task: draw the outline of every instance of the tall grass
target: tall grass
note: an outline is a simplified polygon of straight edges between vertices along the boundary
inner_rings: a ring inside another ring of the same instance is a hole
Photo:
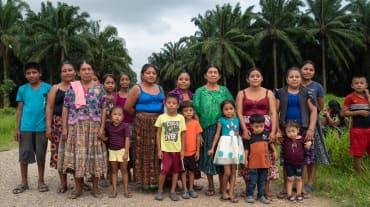
[[[0,118],[1,116],[0,125],[0,151],[3,151],[8,150],[17,146],[17,142],[14,141],[15,125],[16,114],[16,110],[13,108],[6,108],[4,109],[0,109]]]

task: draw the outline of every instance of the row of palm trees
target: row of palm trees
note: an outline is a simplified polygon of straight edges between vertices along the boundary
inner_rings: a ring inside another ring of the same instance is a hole
[[[276,88],[284,84],[284,75],[286,68],[292,65],[299,65],[305,59],[310,59],[317,63],[318,76],[324,87],[332,92],[336,92],[343,95],[344,88],[349,88],[349,78],[353,73],[369,71],[370,62],[370,0],[351,0],[347,1],[339,0],[259,0],[260,12],[254,12],[254,7],[252,6],[243,10],[239,4],[232,6],[230,4],[218,5],[214,9],[208,10],[202,15],[195,16],[191,21],[196,25],[197,30],[194,35],[182,38],[178,41],[165,44],[161,51],[151,55],[149,61],[157,66],[161,70],[160,79],[169,88],[173,87],[174,78],[179,71],[186,70],[192,73],[194,87],[202,83],[201,69],[210,63],[217,64],[221,69],[224,83],[234,92],[240,89],[245,82],[244,75],[247,69],[256,65],[263,69],[265,77],[265,83],[271,88]]]
[[[22,67],[23,63],[30,61],[36,61],[42,64],[44,80],[51,83],[56,82],[59,77],[59,71],[58,67],[66,60],[75,63],[83,59],[91,62],[97,74],[110,73],[117,74],[121,72],[125,72],[131,74],[135,83],[136,75],[130,67],[132,61],[126,49],[124,39],[118,37],[118,33],[116,28],[112,26],[101,28],[99,22],[91,20],[88,13],[80,11],[79,7],[69,5],[65,3],[60,3],[42,2],[40,11],[37,13],[31,10],[26,2],[21,0],[0,0],[0,49],[1,63],[0,70],[2,74],[0,77],[0,91],[4,97],[3,107],[9,106],[9,93],[13,92],[17,84],[23,82],[23,74]]]

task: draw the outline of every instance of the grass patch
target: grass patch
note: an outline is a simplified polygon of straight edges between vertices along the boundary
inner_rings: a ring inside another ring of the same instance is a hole
[[[5,151],[13,148],[17,146],[17,142],[14,141],[15,126],[16,120],[16,109],[12,108],[6,108],[4,109],[0,109],[0,115],[1,119],[0,124],[0,151]]]

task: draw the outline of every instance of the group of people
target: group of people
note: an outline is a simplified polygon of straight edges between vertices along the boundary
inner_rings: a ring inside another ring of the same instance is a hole
[[[68,196],[73,199],[78,198],[88,186],[83,179],[90,176],[93,184],[91,194],[98,198],[102,196],[98,188],[98,180],[108,177],[112,184],[112,192],[109,196],[113,198],[117,196],[117,178],[118,170],[122,172],[123,190],[125,198],[133,197],[128,188],[131,167],[134,181],[146,190],[157,190],[154,199],[164,200],[164,187],[166,179],[171,181],[170,199],[174,201],[198,197],[195,187],[194,180],[200,177],[199,171],[206,173],[208,184],[205,194],[212,197],[216,192],[213,176],[219,174],[221,200],[235,203],[239,201],[235,196],[235,183],[238,169],[246,185],[245,200],[250,203],[255,202],[254,191],[257,185],[257,200],[268,205],[273,199],[269,190],[270,181],[280,179],[277,165],[278,151],[275,145],[280,144],[280,163],[283,168],[284,186],[277,196],[295,203],[311,196],[318,164],[329,164],[330,160],[325,145],[318,114],[324,107],[324,91],[321,85],[313,80],[315,73],[314,64],[310,61],[304,62],[302,68],[292,67],[287,70],[286,86],[273,92],[261,86],[264,78],[259,68],[251,68],[246,75],[246,80],[249,86],[238,93],[235,99],[226,87],[218,84],[221,77],[221,70],[215,65],[208,65],[203,74],[206,83],[193,93],[190,89],[191,79],[189,73],[183,71],[178,75],[175,88],[166,94],[157,82],[158,74],[155,65],[145,64],[140,72],[141,82],[129,89],[131,80],[129,75],[123,73],[117,81],[110,73],[104,76],[101,83],[93,80],[94,72],[90,63],[83,61],[76,71],[71,63],[64,63],[61,67],[61,82],[53,86],[41,81],[40,66],[36,63],[28,63],[25,67],[25,76],[29,82],[19,88],[17,96],[18,105],[16,139],[19,143],[19,157],[22,182],[13,189],[13,193],[21,193],[28,189],[27,166],[35,161],[36,156],[39,172],[38,191],[43,192],[49,189],[44,181],[45,157],[48,139],[51,141],[51,157],[50,166],[58,170],[61,184],[57,192],[64,193],[67,189],[66,173],[73,173],[75,182],[75,191]],[[370,115],[370,99],[365,76],[355,76],[352,82],[353,94],[346,98],[342,111],[342,115],[354,117],[350,135],[351,146],[350,154],[354,156],[356,170],[361,174],[361,158],[366,150],[370,154]],[[182,192],[179,196],[176,192],[178,177],[182,182]],[[292,194],[293,182],[296,182],[296,196]],[[80,78],[79,82],[75,80],[76,73]],[[117,84],[119,89],[116,93]]]

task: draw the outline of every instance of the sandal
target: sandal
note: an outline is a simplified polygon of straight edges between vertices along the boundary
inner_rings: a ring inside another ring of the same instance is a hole
[[[129,192],[127,192],[123,194],[125,198],[132,198],[132,194]]]
[[[49,187],[44,183],[39,183],[37,188],[39,192],[45,192],[49,191]]]
[[[231,200],[231,198],[229,197],[225,197],[221,196],[220,199],[221,201],[225,202]]]
[[[296,198],[292,195],[290,195],[287,197],[288,201],[292,202],[296,202]]]
[[[286,198],[287,197],[287,193],[283,191],[281,191],[277,194],[277,198],[282,199]]]
[[[302,202],[304,199],[302,195],[298,195],[297,194],[296,199],[298,202]]]
[[[103,194],[99,191],[91,191],[90,194],[95,198],[99,198],[99,199],[103,197]]]
[[[109,196],[109,198],[116,198],[117,196],[117,192],[112,192]]]
[[[302,192],[302,194],[300,195],[302,195],[304,199],[309,199],[313,196],[311,194],[306,192]]]
[[[70,199],[76,199],[82,195],[82,191],[78,192],[77,191],[73,191],[68,197]]]
[[[213,188],[208,188],[208,189],[205,193],[206,196],[214,196],[215,194],[215,189]]]
[[[312,193],[314,189],[312,188],[314,187],[308,184],[304,184],[304,190],[308,193]]]
[[[26,190],[29,190],[29,186],[26,184],[20,184],[18,185],[14,188],[12,192],[14,193],[12,194],[17,194],[22,193]]]
[[[57,193],[65,193],[67,190],[67,186],[63,185],[62,185],[58,188]]]
[[[240,201],[236,198],[230,198],[230,202],[233,203],[238,203]]]

